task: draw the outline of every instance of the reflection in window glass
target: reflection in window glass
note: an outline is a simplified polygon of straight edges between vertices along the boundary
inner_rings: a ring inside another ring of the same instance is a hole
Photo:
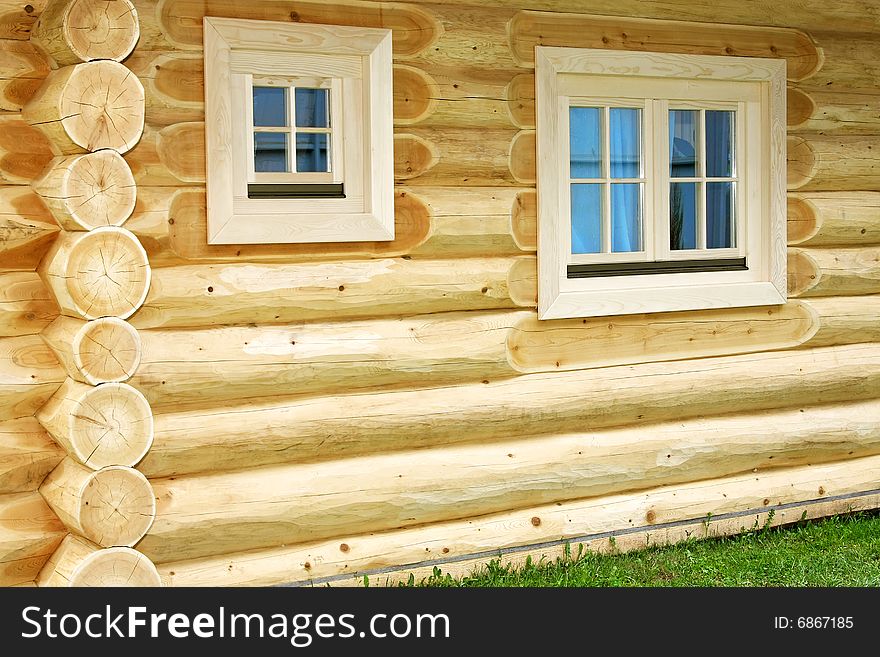
[[[288,148],[287,142],[288,134],[281,132],[255,132],[254,137],[254,167],[256,172],[289,172],[287,152]]]
[[[706,128],[706,157],[707,177],[733,177],[733,165],[734,113],[730,111],[707,110],[705,114]]]
[[[573,254],[601,253],[602,249],[602,184],[571,184],[571,246]]]
[[[708,182],[706,193],[706,222],[707,238],[706,243],[708,248],[727,248],[735,246],[733,232],[734,213],[733,209],[734,183],[728,182]]]
[[[329,93],[328,89],[310,88],[297,88],[295,90],[295,107],[296,119],[295,126],[300,127],[329,127],[328,99]]]
[[[641,174],[640,153],[641,110],[636,108],[610,108],[610,161],[612,178],[639,178]]]
[[[287,125],[287,88],[253,87],[253,119],[255,127],[283,127]]]
[[[637,183],[611,184],[611,230],[612,252],[636,252],[642,250],[641,241],[641,184]]]
[[[694,249],[697,245],[697,183],[671,183],[670,196],[670,246],[671,250]]]
[[[297,132],[296,137],[296,164],[297,172],[329,172],[328,150],[329,142],[329,135],[324,133],[305,133]]]
[[[669,124],[670,176],[675,177],[694,177],[698,175],[696,166],[699,150],[697,136],[699,112],[695,110],[669,110]]]
[[[570,112],[570,140],[571,178],[597,178],[602,176],[601,167],[602,152],[601,119],[602,109],[591,107],[571,107]]]

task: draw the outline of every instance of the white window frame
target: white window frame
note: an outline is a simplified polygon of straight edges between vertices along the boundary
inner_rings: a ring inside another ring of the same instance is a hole
[[[386,29],[205,17],[203,22],[205,70],[208,244],[235,244],[388,241],[394,240],[393,171],[393,125],[391,31]],[[304,82],[329,85],[332,129],[330,173],[300,173],[266,174],[254,172],[253,81],[293,85]],[[345,198],[248,198],[248,183],[290,184],[303,183],[343,183]]]
[[[786,301],[785,96],[785,60],[710,56],[537,46],[536,69],[538,228],[538,316],[546,319],[781,304]],[[635,253],[571,254],[569,110],[572,106],[642,107],[643,175],[647,181],[643,201],[643,251]],[[736,240],[734,248],[669,251],[669,179],[668,170],[668,138],[664,135],[669,108],[736,109]],[[746,257],[747,271],[705,271],[568,278],[568,265],[593,263],[722,258],[734,256]]]

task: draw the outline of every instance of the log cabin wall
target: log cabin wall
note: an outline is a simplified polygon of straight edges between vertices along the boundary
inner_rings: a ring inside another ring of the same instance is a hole
[[[443,2],[164,0],[125,0],[0,1],[0,584],[113,583],[112,566],[122,560],[141,583],[246,585],[303,582],[351,583],[356,572],[380,579],[439,567],[456,573],[506,551],[508,560],[561,553],[566,540],[598,549],[641,545],[880,506],[880,92],[880,15],[860,0],[795,3],[737,0],[642,2],[635,0],[450,0]],[[786,58],[788,66],[789,302],[783,306],[538,322],[536,315],[536,227],[533,47],[539,44]],[[383,27],[393,29],[396,240],[382,243],[209,246],[206,239],[203,82],[201,20],[204,15]],[[101,67],[101,84],[112,84],[143,110],[142,135],[77,135],[88,127],[65,124],[57,109],[78,78]],[[96,281],[78,281],[79,264],[110,243],[124,257],[125,289],[99,309],[82,304]],[[77,211],[57,192],[88,157],[106,169],[101,210]],[[63,21],[105,25],[111,18],[140,35],[131,54],[128,39],[72,44]],[[129,522],[113,525],[89,507],[115,508],[125,490]],[[112,407],[113,423],[85,411]]]

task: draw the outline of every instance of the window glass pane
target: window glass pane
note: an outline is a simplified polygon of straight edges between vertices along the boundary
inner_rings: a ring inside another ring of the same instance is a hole
[[[641,110],[637,108],[610,108],[610,149],[611,177],[618,178],[637,178],[641,177],[640,158],[640,144]]]
[[[329,127],[328,104],[329,90],[314,88],[295,88],[295,99],[296,127]]]
[[[705,114],[706,126],[706,157],[707,177],[733,177],[733,165],[734,112],[730,111],[723,111],[707,110]]]
[[[261,87],[254,86],[253,91],[253,113],[254,127],[282,127],[287,125],[287,88]]]
[[[697,245],[696,235],[697,223],[697,183],[671,183],[670,196],[670,246],[671,250],[694,249]]]
[[[588,107],[571,107],[570,112],[570,144],[571,178],[597,178],[602,176],[601,169],[602,146],[601,123],[601,109]]]
[[[699,118],[699,112],[695,110],[669,110],[669,122],[670,136],[669,140],[670,156],[670,176],[675,177],[693,177],[697,175],[696,164],[699,150],[697,139],[697,126]]]
[[[287,143],[288,133],[276,133],[254,132],[255,172],[288,172]]]
[[[707,238],[706,243],[708,248],[727,248],[735,246],[733,233],[734,213],[733,201],[735,197],[733,191],[734,183],[728,182],[711,182],[707,184],[706,213],[706,220]]]
[[[636,183],[611,184],[611,230],[612,252],[633,252],[642,250],[641,241],[641,184]]]
[[[602,249],[602,233],[601,229],[602,219],[602,184],[572,184],[571,189],[571,242],[573,254],[601,253]]]
[[[328,157],[329,135],[318,133],[296,133],[296,152],[297,172],[327,172],[329,161]]]

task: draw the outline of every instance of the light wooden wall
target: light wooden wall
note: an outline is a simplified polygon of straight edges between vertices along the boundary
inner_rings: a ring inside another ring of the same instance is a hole
[[[880,22],[858,2],[771,3],[755,0],[695,0],[648,4],[631,0],[453,0],[442,3],[296,0],[136,0],[141,40],[124,62],[144,86],[145,128],[138,144],[124,155],[137,186],[137,206],[125,225],[144,247],[153,274],[146,301],[128,320],[138,333],[141,359],[128,383],[154,408],[155,441],[138,467],[156,491],[156,521],[136,549],[157,563],[166,584],[267,584],[344,575],[508,547],[789,503],[826,501],[823,512],[845,510],[835,497],[878,488],[880,368]],[[533,47],[538,43],[786,58],[789,72],[789,304],[777,307],[538,322],[536,318],[536,229]],[[308,245],[211,245],[206,243],[201,16],[209,15],[387,27],[394,30],[395,236],[394,242]],[[66,454],[32,417],[55,395],[68,375],[51,338],[59,308],[36,270],[59,241],[59,225],[32,188],[53,157],[53,141],[21,117],[51,70],[29,32],[47,3],[0,1],[0,363],[0,493],[43,500],[35,491]],[[50,513],[44,527],[29,528],[26,567],[0,583],[30,582],[65,534]],[[47,573],[83,547],[68,539],[46,568]]]

